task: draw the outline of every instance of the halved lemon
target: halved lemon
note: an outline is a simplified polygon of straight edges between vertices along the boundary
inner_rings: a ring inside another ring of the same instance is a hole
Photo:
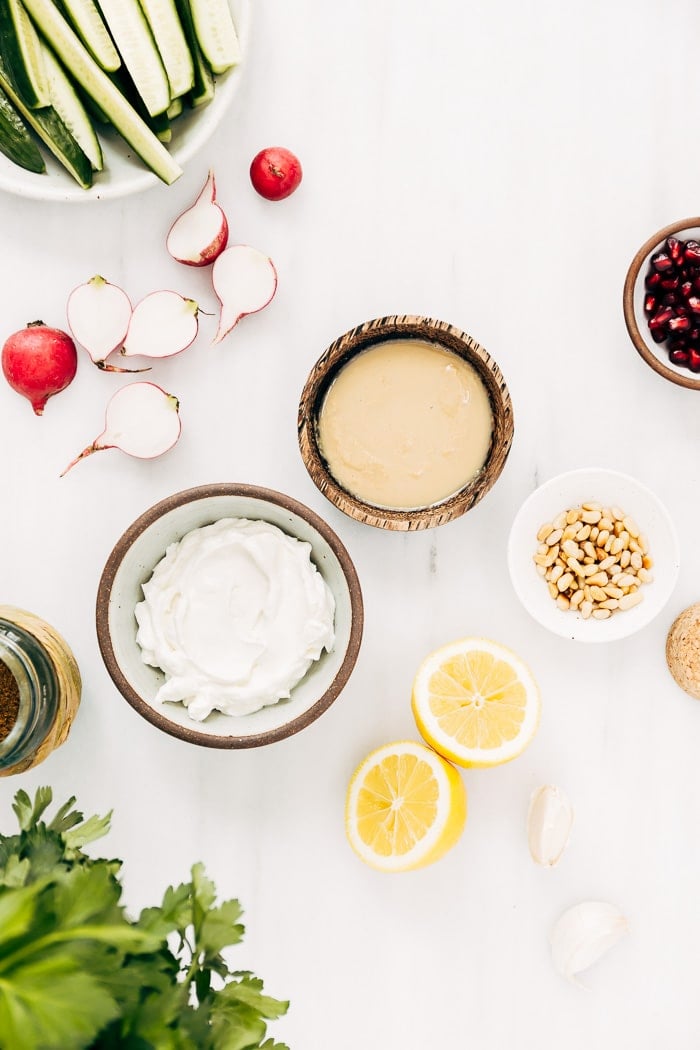
[[[459,773],[445,760],[420,742],[402,741],[383,746],[371,753],[356,770],[349,785],[346,804],[346,831],[351,846],[364,862],[382,871],[404,871],[424,866],[438,859],[457,842],[465,825],[467,812],[466,791]]]
[[[504,646],[483,638],[466,638],[447,645],[428,656],[419,668],[413,687],[412,707],[418,728],[424,739],[442,755],[459,765],[467,767],[487,767],[502,764],[518,756],[533,738],[540,718],[540,694],[534,678],[522,660]]]

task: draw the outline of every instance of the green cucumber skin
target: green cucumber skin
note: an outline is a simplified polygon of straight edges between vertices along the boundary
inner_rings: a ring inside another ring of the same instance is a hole
[[[23,118],[32,128],[57,159],[69,172],[82,188],[87,189],[92,185],[93,177],[92,167],[89,160],[51,106],[32,111],[21,99],[9,76],[6,68],[0,59],[0,87],[4,92]]]
[[[110,78],[94,60],[75,33],[62,17],[50,0],[25,0],[25,4],[33,20],[47,39],[51,39],[52,48],[72,75],[106,115],[119,133],[150,169],[166,184],[171,184],[183,173],[181,168],[128,102],[119,92]]]
[[[77,92],[74,84],[59,61],[45,44],[45,52],[44,58],[51,96],[52,106],[86,155],[90,160],[93,171],[100,172],[103,168],[103,158],[102,149],[89,116]]]
[[[0,151],[13,162],[26,170],[39,174],[45,172],[46,168],[44,160],[36,144],[30,135],[21,118],[5,93],[0,89]]]
[[[194,86],[186,96],[190,106],[198,106],[211,100],[214,92],[214,80],[211,71],[200,47],[196,33],[190,4],[189,0],[175,0],[190,51],[192,55],[194,67]]]
[[[34,85],[27,72],[20,49],[15,22],[12,15],[10,3],[6,0],[0,0],[0,50],[4,63],[10,74],[23,103],[30,108],[34,109],[48,105],[48,98],[38,97]]]

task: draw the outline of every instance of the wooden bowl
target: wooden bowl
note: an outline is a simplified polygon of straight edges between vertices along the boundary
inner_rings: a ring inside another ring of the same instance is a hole
[[[692,238],[700,240],[700,218],[695,217],[679,221],[663,228],[649,238],[634,256],[626,277],[623,292],[623,308],[625,323],[632,342],[643,360],[658,374],[677,385],[694,390],[700,390],[700,375],[696,376],[687,369],[671,363],[662,344],[655,344],[651,338],[643,308],[644,282],[650,258],[662,245],[669,236],[676,236],[684,240]]]
[[[438,526],[464,514],[486,494],[497,480],[504,466],[513,440],[514,430],[512,403],[505,381],[498,366],[485,349],[467,334],[447,323],[420,316],[406,315],[391,315],[367,322],[346,333],[329,346],[312,369],[301,395],[298,418],[298,435],[301,454],[310,476],[323,495],[340,510],[359,521],[380,528],[401,531],[414,531]],[[342,487],[332,475],[320,451],[317,434],[318,417],[327,391],[340,370],[354,356],[383,342],[408,338],[432,343],[459,356],[473,366],[487,389],[493,416],[493,431],[490,448],[484,466],[466,486],[439,503],[409,509],[388,509],[365,502]]]
[[[151,507],[126,530],[107,560],[98,589],[96,616],[98,642],[108,673],[125,699],[141,716],[166,733],[190,743],[217,748],[248,748],[268,744],[295,734],[317,719],[335,700],[347,682],[357,658],[363,630],[363,603],[358,577],[346,549],[331,528],[311,510],[290,497],[274,491],[249,485],[222,483],[203,486],[176,493]],[[202,723],[192,720],[183,704],[157,703],[155,696],[165,677],[160,670],[144,664],[136,638],[137,630],[134,608],[143,597],[141,588],[170,545],[190,531],[229,516],[268,521],[286,533],[311,545],[311,558],[335,597],[335,644],[331,652],[324,652],[292,691],[290,698],[238,718],[213,711]]]

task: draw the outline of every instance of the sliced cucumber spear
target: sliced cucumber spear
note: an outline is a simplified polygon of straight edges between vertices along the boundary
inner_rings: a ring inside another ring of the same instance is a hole
[[[190,0],[195,30],[204,55],[214,73],[222,73],[239,62],[241,57],[240,48],[228,0]]]
[[[92,170],[90,162],[54,109],[50,106],[35,110],[30,109],[22,100],[9,76],[7,69],[0,60],[0,87],[24,119],[59,161],[83,188],[88,189],[92,183]]]
[[[175,0],[188,44],[194,63],[194,86],[187,96],[188,101],[191,106],[196,107],[210,102],[214,96],[214,82],[212,74],[202,52],[195,30],[190,2],[190,0]]]
[[[0,151],[16,164],[32,172],[41,173],[45,171],[45,162],[34,140],[30,135],[21,118],[5,93],[0,90]]]
[[[1,0],[0,5],[0,37],[4,62],[25,105],[33,109],[48,106],[50,102],[49,88],[43,61],[41,45],[37,34],[20,0]]]
[[[59,62],[48,47],[43,46],[44,61],[49,83],[51,104],[88,158],[94,171],[101,171],[103,167],[103,157],[101,147],[90,119],[72,83]]]
[[[188,48],[183,29],[173,0],[140,0],[164,66],[170,87],[170,94],[173,99],[184,94],[194,86],[194,69],[192,57]]]
[[[101,0],[101,10],[123,60],[150,115],[155,116],[166,111],[171,102],[170,89],[165,70],[145,16],[138,0]]]
[[[26,0],[26,6],[33,19],[46,38],[51,40],[53,49],[74,78],[102,110],[122,136],[158,177],[168,184],[172,183],[182,174],[182,170],[105,73],[94,60],[75,33],[58,11],[51,0]]]
[[[109,72],[114,72],[120,67],[121,61],[120,57],[98,9],[93,0],[62,0],[62,5],[74,27],[91,54],[102,68]]]

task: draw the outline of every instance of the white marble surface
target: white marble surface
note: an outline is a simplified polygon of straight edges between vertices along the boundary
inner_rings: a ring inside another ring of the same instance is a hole
[[[352,5],[257,0],[248,73],[230,117],[178,184],[121,202],[67,207],[1,199],[3,335],[37,317],[60,326],[69,289],[99,270],[134,296],[168,285],[214,306],[206,275],[181,269],[164,253],[164,233],[214,166],[235,239],[259,245],[274,257],[281,277],[276,301],[217,348],[208,346],[215,319],[203,317],[201,340],[185,356],[161,363],[152,374],[181,397],[184,432],[179,446],[160,461],[139,462],[105,451],[59,481],[60,468],[100,431],[104,402],[123,379],[99,373],[83,358],[76,382],[38,418],[8,388],[0,390],[3,455],[2,600],[36,611],[61,629],[75,648],[85,679],[84,701],[69,742],[37,770],[0,785],[0,820],[9,828],[12,791],[50,782],[59,797],[75,792],[86,812],[116,809],[107,852],[124,858],[130,906],[150,903],[203,859],[223,894],[241,897],[249,929],[236,961],[261,973],[270,992],[293,1000],[290,1012],[273,1030],[295,1050],[432,1050],[437,1047],[685,1050],[698,1045],[700,706],[677,689],[665,669],[664,638],[673,616],[700,596],[697,508],[700,395],[666,384],[638,359],[624,331],[620,299],[627,264],[646,236],[664,224],[699,212],[700,141],[693,131],[693,104],[700,96],[700,8],[691,2],[475,3],[358,0]],[[338,530],[355,561],[365,590],[366,632],[356,672],[337,703],[304,733],[267,749],[240,753],[200,751],[160,734],[127,707],[103,669],[94,634],[94,595],[103,563],[121,531],[147,506],[177,489],[218,479],[259,483],[284,490],[315,508]],[[311,364],[330,341],[356,323],[390,312],[423,313],[451,321],[479,339],[501,364],[515,402],[516,440],[501,481],[477,509],[438,531],[407,536],[378,532],[347,519],[323,500],[304,471],[294,437],[298,395]],[[541,685],[545,713],[534,745],[510,767],[464,773],[471,806],[466,834],[445,860],[419,873],[389,878],[362,866],[345,843],[342,806],[349,774],[370,748],[415,733],[408,697],[420,657],[439,644],[471,632],[496,637],[528,659]],[[544,632],[518,606],[506,573],[505,544],[512,515],[539,479],[589,463],[637,475],[665,500],[681,533],[682,577],[666,611],[638,636],[609,646],[579,647]],[[568,986],[550,966],[547,932],[563,908],[584,899],[610,900],[627,914],[632,932],[588,977],[589,992]],[[524,823],[530,792],[548,781],[567,791],[577,814],[570,847],[555,871],[537,870],[527,853]],[[286,143],[302,157],[306,176],[298,195],[276,206],[258,199],[248,184],[247,165],[259,147]]]

